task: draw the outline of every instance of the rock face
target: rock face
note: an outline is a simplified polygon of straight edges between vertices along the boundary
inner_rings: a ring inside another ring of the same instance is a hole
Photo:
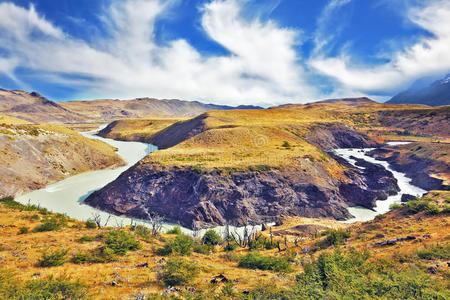
[[[316,125],[312,128],[311,132],[306,135],[306,139],[311,143],[319,147],[324,150],[328,150],[338,148],[359,148],[376,147],[378,144],[363,133],[356,131],[350,126],[338,123],[322,123]]]
[[[340,182],[330,176],[317,180],[307,174],[302,175],[296,172],[273,170],[255,173],[237,173],[229,175],[221,175],[216,173],[200,174],[186,168],[164,167],[158,164],[141,162],[124,173],[116,180],[101,190],[93,193],[85,202],[89,205],[118,214],[123,214],[140,218],[146,218],[143,208],[163,216],[170,222],[174,222],[190,228],[199,228],[217,225],[223,225],[227,222],[237,225],[274,221],[279,216],[331,217],[341,220],[351,218],[346,206],[361,205],[372,209],[376,199],[385,199],[387,195],[398,190],[395,180],[390,173],[380,166],[373,166],[364,172],[354,168],[348,170],[349,183]]]

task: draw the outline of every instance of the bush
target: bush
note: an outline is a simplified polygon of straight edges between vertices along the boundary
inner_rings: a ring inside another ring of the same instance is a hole
[[[92,255],[89,253],[77,253],[71,258],[71,262],[77,264],[83,264],[92,262]]]
[[[55,251],[50,251],[44,252],[40,261],[39,262],[39,266],[42,267],[50,267],[63,265],[67,260],[66,258],[67,254],[67,250],[57,250]]]
[[[183,286],[188,284],[192,282],[198,274],[199,270],[195,263],[181,258],[170,258],[167,262],[161,269],[158,273],[158,279],[163,282],[167,286]]]
[[[86,220],[85,224],[86,228],[91,229],[95,229],[97,228],[97,224],[93,219],[89,219],[87,220]]]
[[[106,247],[111,249],[117,255],[124,255],[130,250],[136,250],[141,248],[139,241],[137,241],[135,237],[123,231],[117,230],[119,231],[112,231],[108,232],[105,238],[104,242]]]
[[[150,239],[150,235],[151,231],[150,229],[142,225],[138,225],[133,228],[133,229],[136,234],[137,235],[144,239]]]
[[[417,251],[417,255],[422,259],[430,260],[439,259],[446,259],[446,260],[450,259],[450,244],[443,245],[439,244],[434,245]]]
[[[63,227],[67,226],[67,216],[61,214],[57,214],[57,215],[50,216],[46,216],[41,220],[41,224],[35,228],[34,228],[33,232],[43,232],[60,230]]]
[[[398,203],[395,203],[389,206],[390,210],[394,210],[403,208],[403,205]]]
[[[415,267],[405,269],[401,267],[397,268],[392,262],[382,261],[368,262],[369,255],[365,252],[350,251],[343,253],[336,249],[334,253],[321,253],[317,259],[304,265],[304,272],[296,276],[297,284],[292,293],[291,298],[300,299],[446,299],[448,295],[446,288],[438,281],[433,279],[427,274]]]
[[[327,248],[331,246],[338,246],[344,244],[345,240],[346,239],[350,237],[350,232],[344,230],[338,229],[340,230],[329,230],[322,232],[322,235],[326,235],[327,237],[323,240],[319,242],[315,245],[321,249],[323,249]]]
[[[236,250],[239,246],[235,243],[230,243],[228,244],[224,247],[224,251],[232,251]]]
[[[173,240],[165,244],[163,248],[160,248],[156,250],[156,254],[159,255],[169,255],[173,254],[180,255],[190,255],[193,247],[194,245],[194,240],[189,236],[181,234],[182,235],[179,235]]]
[[[284,141],[282,145],[282,147],[287,148],[287,149],[291,148],[291,146],[289,142],[288,141]]]
[[[197,253],[208,255],[208,254],[215,253],[215,249],[213,245],[203,244],[195,244],[193,248],[193,251]]]
[[[88,242],[92,242],[96,240],[96,237],[94,236],[84,236],[80,238],[77,241],[81,243]]]
[[[214,245],[218,245],[222,242],[222,238],[221,237],[215,230],[211,229],[207,231],[206,231],[204,235],[203,234],[202,242],[203,244]]]
[[[431,203],[430,202],[427,198],[420,198],[422,199],[408,201],[406,204],[407,212],[415,214],[423,211],[428,214],[433,215],[438,214],[440,211],[439,207]]]
[[[173,228],[167,231],[167,234],[174,234],[178,235],[181,234],[181,230],[180,226],[174,226]]]
[[[27,227],[21,227],[19,230],[19,234],[25,234],[29,232],[29,228]]]
[[[286,258],[280,258],[264,256],[256,252],[252,252],[240,258],[238,266],[241,267],[251,269],[269,270],[279,272],[283,272],[283,273],[291,271],[291,266],[289,262]]]
[[[0,198],[0,203],[2,203],[5,207],[13,209],[17,209],[21,211],[37,211],[43,214],[49,213],[48,212],[48,210],[39,206],[35,205],[24,205],[20,203],[15,201],[13,197],[6,197],[1,199]]]
[[[85,299],[88,291],[87,287],[78,281],[71,281],[66,277],[63,276],[59,277],[52,277],[29,281],[24,283],[14,278],[13,274],[5,270],[0,270],[0,299],[22,299],[30,300],[53,299],[69,299],[74,300]]]

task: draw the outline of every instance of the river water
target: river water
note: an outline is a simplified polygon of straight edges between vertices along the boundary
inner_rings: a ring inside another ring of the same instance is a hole
[[[93,192],[102,188],[114,180],[121,174],[151,152],[157,150],[155,146],[148,144],[137,142],[126,142],[103,138],[95,135],[95,131],[81,133],[86,137],[103,141],[118,149],[118,153],[126,162],[125,166],[114,169],[108,169],[95,171],[91,171],[75,175],[40,189],[18,197],[14,200],[24,204],[36,204],[46,208],[54,212],[66,214],[70,217],[83,221],[93,217],[94,214],[100,215],[103,221],[109,218],[110,214],[87,205],[82,202]],[[421,195],[427,192],[410,184],[411,180],[401,173],[392,170],[387,162],[379,161],[365,154],[372,149],[336,149],[335,153],[342,157],[355,166],[355,161],[349,157],[352,156],[360,158],[373,163],[381,164],[393,173],[398,182],[401,192],[394,196],[390,196],[386,201],[378,201],[374,211],[360,207],[353,207],[349,208],[350,213],[356,217],[345,222],[366,221],[372,219],[377,215],[388,211],[391,204],[400,202],[401,195],[405,193],[413,195]],[[107,226],[116,226],[129,225],[132,220],[131,218],[119,216],[112,216]],[[165,224],[164,228],[170,228],[174,224]],[[223,227],[217,227],[218,232],[223,231]],[[189,232],[189,230],[182,228],[184,232]]]
[[[403,194],[409,194],[415,196],[421,196],[426,193],[426,191],[418,187],[411,184],[411,179],[407,177],[403,173],[395,171],[391,168],[388,162],[377,160],[366,154],[376,148],[354,149],[346,149],[335,149],[334,152],[341,157],[357,168],[364,169],[364,168],[356,165],[356,160],[352,159],[351,157],[362,159],[368,162],[381,165],[392,173],[395,179],[397,179],[397,183],[400,189],[399,193],[393,196],[389,196],[386,200],[376,201],[376,205],[373,210],[362,207],[349,207],[348,210],[354,217],[354,218],[344,221],[346,223],[351,223],[361,221],[366,221],[374,219],[376,215],[382,214],[388,212],[392,204],[401,203],[401,198]],[[394,146],[408,144],[409,142],[388,142],[387,145]]]

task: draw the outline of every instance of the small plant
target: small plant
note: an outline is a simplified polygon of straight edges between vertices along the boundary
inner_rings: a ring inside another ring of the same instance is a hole
[[[27,227],[21,227],[19,230],[19,234],[27,234],[29,232],[29,228]]]
[[[92,255],[89,253],[77,253],[71,258],[71,262],[75,264],[82,264],[89,263],[93,261]]]
[[[403,205],[398,203],[393,203],[395,204],[390,205],[390,210],[394,210],[403,208]],[[378,215],[375,217],[378,219],[377,217],[379,216],[383,216],[382,215]],[[382,219],[381,217],[380,219]]]
[[[29,205],[24,205],[20,203],[15,201],[13,197],[6,197],[0,199],[0,203],[2,203],[5,207],[13,209],[17,209],[21,211],[37,211],[41,213],[42,214],[47,214],[48,210],[37,205],[27,204]]]
[[[53,231],[59,230],[63,227],[67,226],[67,218],[66,216],[61,214],[57,214],[57,215],[50,216],[46,216],[41,220],[41,224],[32,231],[36,232],[40,232]]]
[[[108,232],[105,238],[104,242],[106,247],[113,250],[114,254],[119,255],[124,255],[130,250],[136,250],[141,248],[139,241],[133,236],[123,231],[117,230],[119,231],[112,231]]]
[[[89,220],[86,220],[85,224],[86,228],[91,229],[96,229],[98,227],[96,222],[92,219],[87,219]]]
[[[190,255],[193,247],[194,245],[194,240],[189,236],[181,234],[177,236],[174,240],[170,241],[163,246],[165,247],[157,249],[155,253],[158,255],[168,255],[175,254],[184,256],[186,255]]]
[[[80,238],[77,241],[81,243],[88,242],[92,242],[96,240],[96,237],[94,236],[84,236]]]
[[[223,242],[221,237],[215,230],[211,229],[207,231],[206,231],[202,238],[202,242],[203,244],[212,245],[218,245]]]
[[[39,266],[42,267],[50,267],[63,265],[67,260],[66,255],[67,257],[67,250],[57,250],[55,251],[48,251],[44,252],[40,261],[39,262]]]
[[[316,245],[318,248],[323,249],[327,248],[331,246],[338,246],[344,244],[345,240],[346,239],[350,237],[350,232],[344,230],[338,229],[340,230],[329,230],[322,232],[322,235],[326,235],[326,238],[323,240],[318,242]]]
[[[174,226],[173,228],[167,231],[167,234],[174,234],[178,235],[181,234],[181,230],[180,226]]]
[[[243,268],[254,269],[269,270],[273,271],[286,273],[292,271],[291,266],[287,258],[280,258],[265,256],[263,256],[257,252],[252,252],[240,258],[238,266]]]
[[[193,248],[193,250],[194,252],[206,255],[213,253],[215,253],[215,249],[213,245],[205,244],[195,244]]]
[[[158,273],[158,279],[166,286],[184,286],[190,283],[195,279],[199,272],[197,265],[193,262],[180,258],[170,258],[167,262],[160,270]]]
[[[439,244],[435,244],[437,245],[430,246],[423,249],[417,251],[417,254],[419,258],[427,260],[442,259],[450,259],[450,244],[443,245]]]
[[[431,203],[430,202],[427,198],[420,198],[422,199],[412,200],[407,202],[406,205],[408,212],[415,214],[423,211],[427,213],[427,214],[434,215],[439,213],[440,211],[439,207]]]
[[[142,225],[138,225],[133,228],[136,235],[140,236],[142,238],[147,240],[150,239],[151,230],[148,228]]]
[[[235,243],[231,243],[227,244],[224,248],[224,251],[232,251],[236,250],[239,246]]]
[[[290,149],[291,148],[291,144],[287,141],[284,141],[282,145],[282,147],[287,148],[285,149]]]

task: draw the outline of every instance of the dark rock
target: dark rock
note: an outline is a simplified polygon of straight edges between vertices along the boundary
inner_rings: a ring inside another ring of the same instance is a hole
[[[423,238],[429,239],[432,237],[428,234],[424,234],[426,235],[423,235]]]
[[[265,231],[269,229],[268,228],[267,225],[263,223],[262,226],[261,231]]]
[[[211,283],[216,284],[221,283],[225,283],[230,281],[222,274],[215,276],[211,281]]]
[[[149,266],[147,262],[141,264],[139,264],[134,267],[139,268],[148,267]]]
[[[427,271],[432,274],[436,274],[437,272],[437,268],[433,266],[432,266],[428,268]]]
[[[402,194],[401,198],[401,202],[409,202],[407,201],[415,200],[416,198],[415,196],[408,194]]]

